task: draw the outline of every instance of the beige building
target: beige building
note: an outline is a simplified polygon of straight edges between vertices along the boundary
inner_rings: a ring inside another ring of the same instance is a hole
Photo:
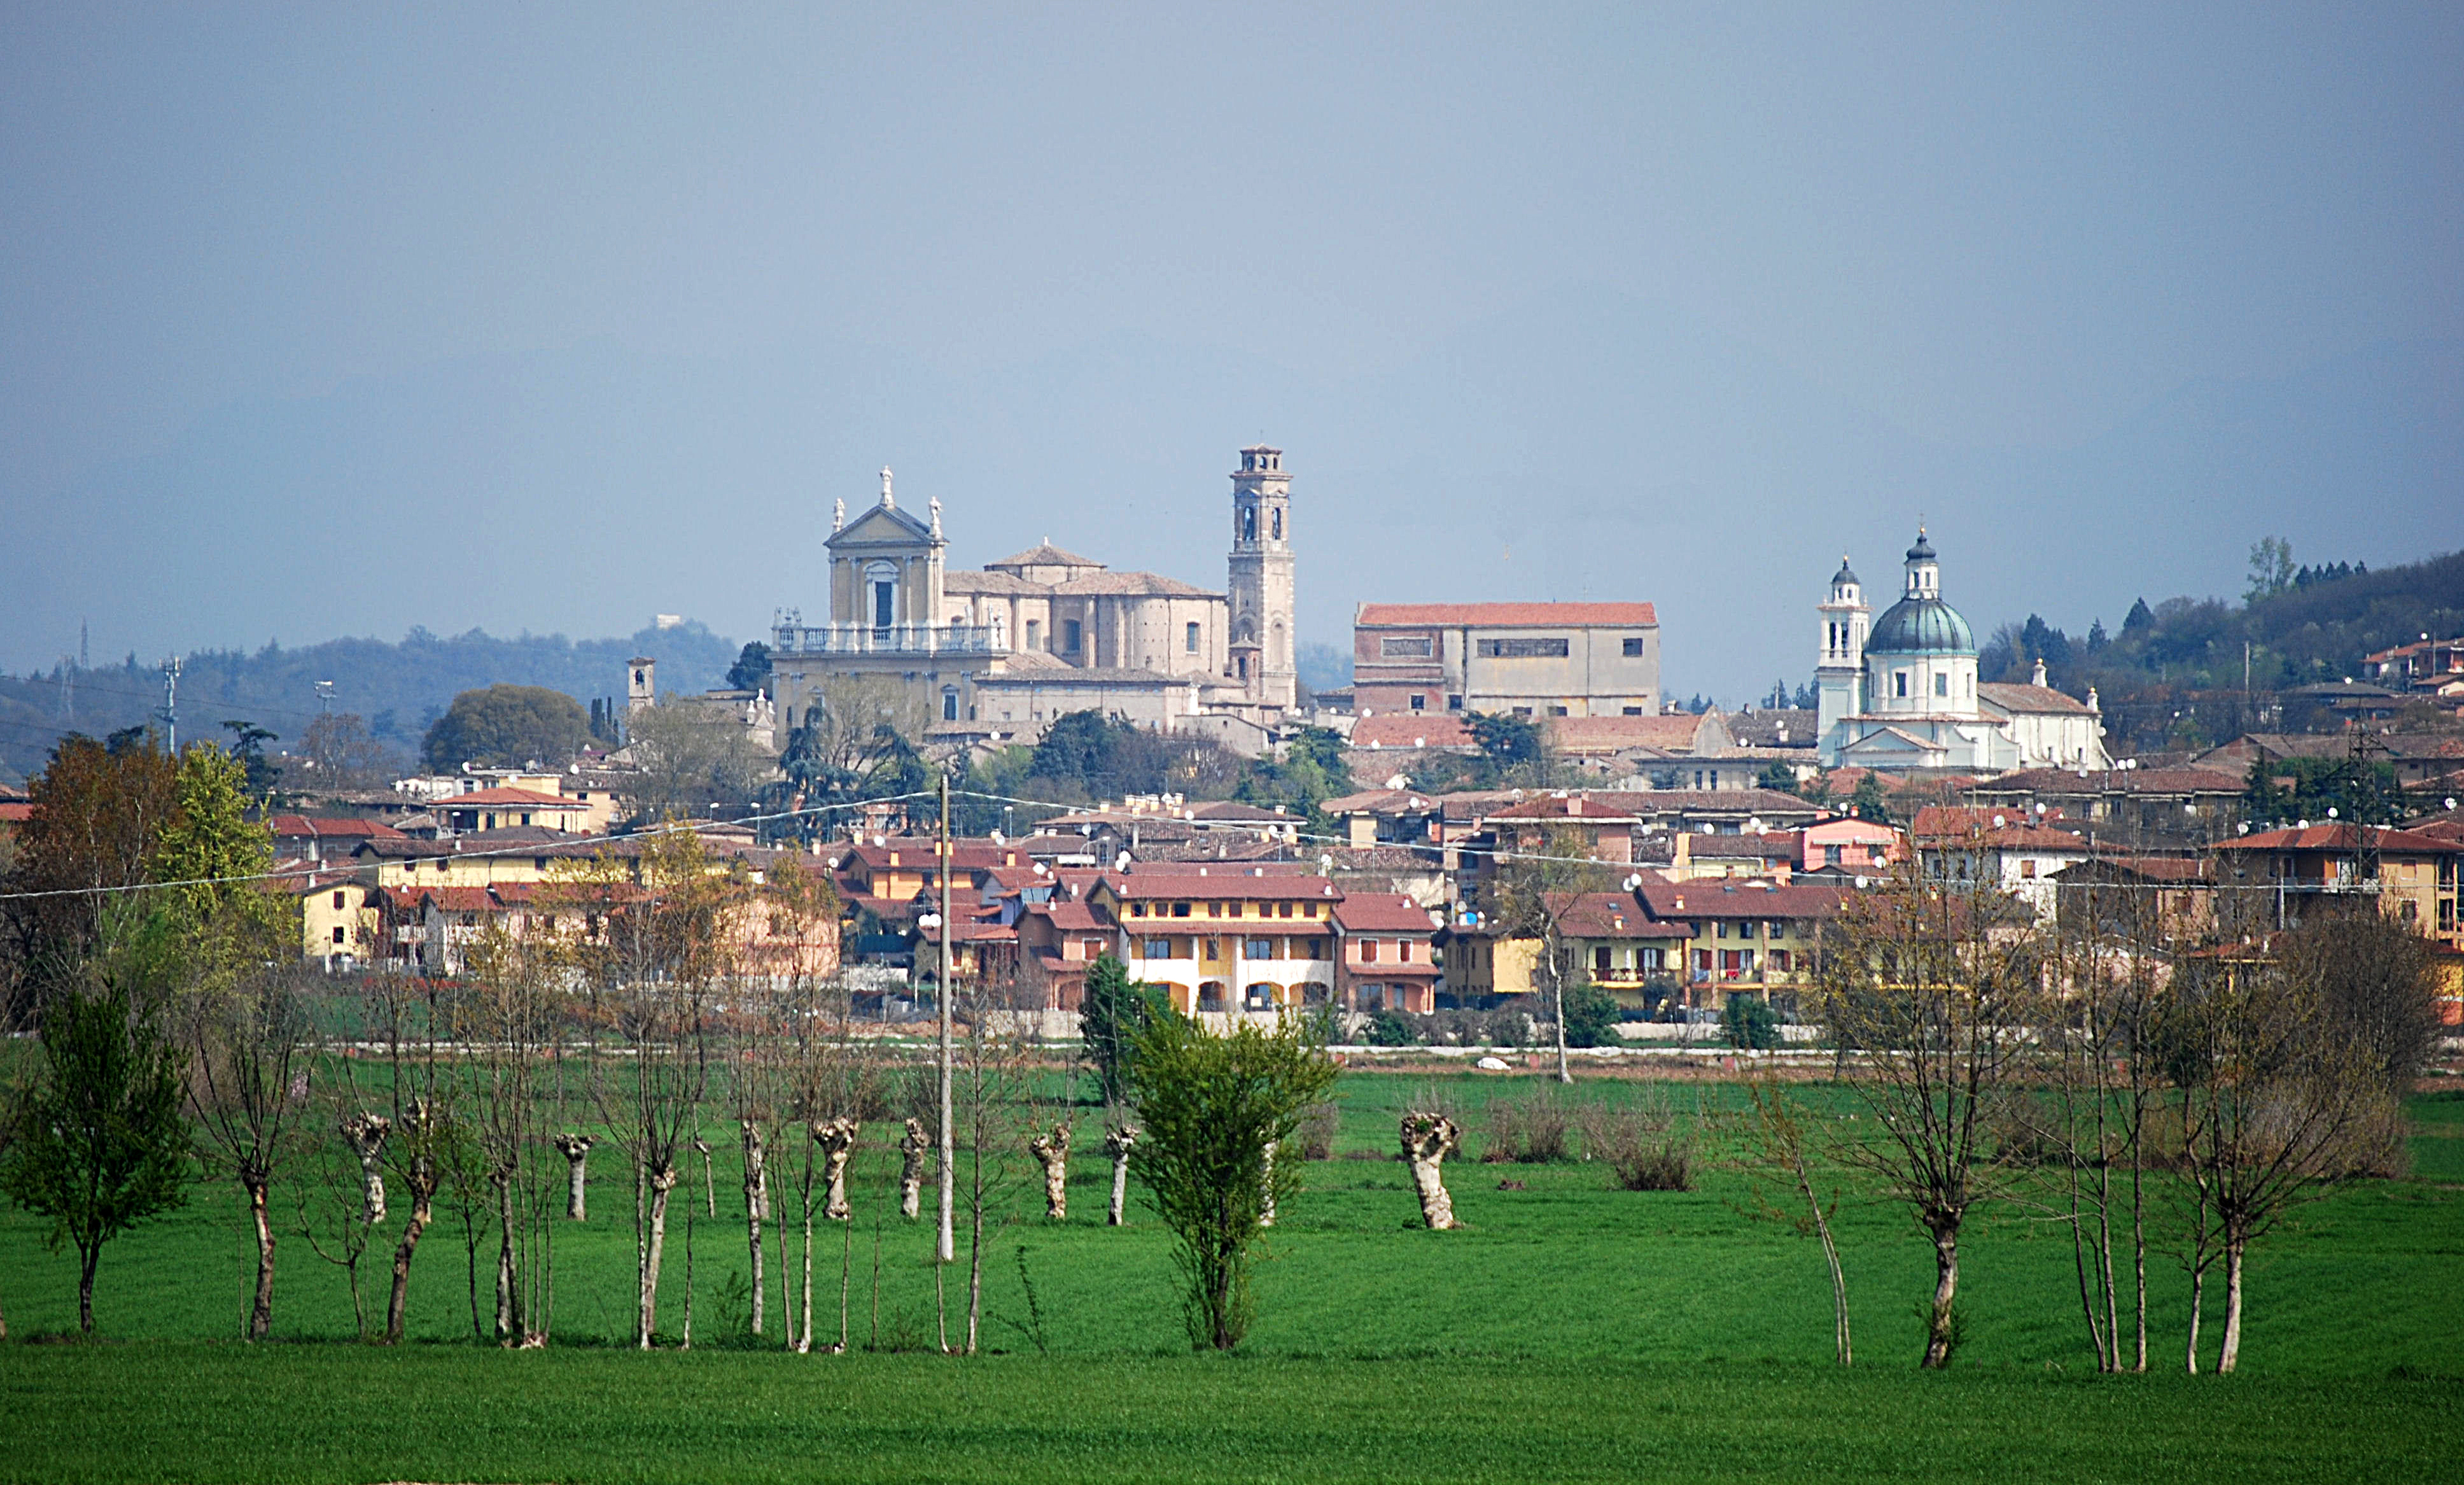
[[[1660,636],[1654,606],[1648,603],[1478,603],[1470,604],[1363,604],[1355,611],[1353,704],[1356,716],[1481,712],[1531,718],[1651,717],[1660,713]]]
[[[939,500],[931,500],[923,517],[899,506],[888,470],[875,506],[849,521],[841,501],[829,539],[829,607],[825,624],[807,625],[799,611],[782,611],[772,637],[779,722],[790,731],[807,718],[825,680],[833,676],[886,676],[914,690],[944,736],[977,734],[1000,742],[1034,742],[1050,720],[1073,711],[1095,710],[1161,731],[1201,733],[1255,747],[1296,699],[1289,477],[1281,468],[1281,451],[1261,446],[1243,450],[1233,481],[1234,532],[1226,591],[1213,591],[1154,573],[1120,572],[1046,542],[975,570],[950,571]]]

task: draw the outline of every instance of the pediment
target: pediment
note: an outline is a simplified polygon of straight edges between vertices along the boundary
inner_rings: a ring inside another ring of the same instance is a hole
[[[877,505],[831,536],[825,544],[832,550],[858,548],[877,550],[894,548],[924,550],[938,544],[926,525],[905,511]]]

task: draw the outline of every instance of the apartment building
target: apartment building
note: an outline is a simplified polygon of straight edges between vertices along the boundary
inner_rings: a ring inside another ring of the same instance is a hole
[[[1336,982],[1333,910],[1342,899],[1339,889],[1323,875],[1271,874],[1255,867],[1101,874],[1087,893],[1088,906],[1115,931],[1130,977],[1165,987],[1176,1008],[1193,1014],[1269,1013],[1291,1008],[1329,1004]]]
[[[1357,717],[1483,712],[1532,718],[1644,717],[1660,714],[1660,633],[1654,606],[1648,603],[1479,603],[1471,604],[1363,604],[1355,612],[1353,704]]]

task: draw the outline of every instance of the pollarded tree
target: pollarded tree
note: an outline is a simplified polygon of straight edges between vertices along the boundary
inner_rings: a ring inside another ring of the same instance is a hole
[[[1308,1111],[1325,1098],[1335,1078],[1335,1068],[1303,1018],[1288,1018],[1270,1034],[1246,1021],[1228,1035],[1217,1036],[1191,1019],[1167,1010],[1137,1036],[1132,1084],[1144,1130],[1129,1160],[1175,1241],[1175,1255],[1184,1282],[1183,1318],[1194,1347],[1229,1350],[1241,1343],[1251,1319],[1248,1276],[1252,1251],[1265,1215],[1297,1192],[1304,1162],[1272,1160],[1274,1147],[1292,1137]]]
[[[188,1132],[182,1115],[178,1053],[136,1006],[128,990],[105,977],[101,983],[55,998],[42,1019],[41,1069],[14,1112],[13,1136],[0,1159],[0,1192],[54,1223],[47,1238],[54,1250],[66,1243],[77,1252],[79,1326],[88,1335],[94,1330],[93,1291],[103,1245],[131,1227],[185,1204]]]

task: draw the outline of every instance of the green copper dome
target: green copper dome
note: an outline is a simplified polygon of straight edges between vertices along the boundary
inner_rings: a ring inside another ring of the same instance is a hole
[[[1938,597],[1903,598],[1882,614],[1871,630],[1865,648],[1867,654],[1894,654],[1975,655],[1976,650],[1971,631],[1964,616]]]

